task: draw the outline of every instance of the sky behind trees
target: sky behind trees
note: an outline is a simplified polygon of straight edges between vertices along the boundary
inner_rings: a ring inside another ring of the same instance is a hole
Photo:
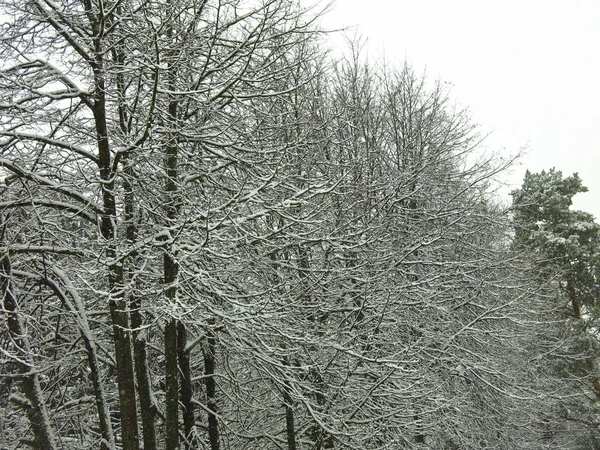
[[[368,40],[368,49],[374,60],[385,51],[386,59],[393,61],[407,59],[418,69],[451,85],[451,95],[459,106],[468,108],[483,134],[491,133],[486,142],[488,149],[501,151],[507,157],[525,148],[526,153],[506,180],[511,185],[501,190],[508,202],[508,191],[520,186],[526,169],[535,172],[555,166],[566,174],[578,172],[590,192],[575,197],[574,206],[600,217],[600,204],[597,200],[600,189],[600,138],[597,129],[600,118],[600,64],[597,46],[600,41],[600,2],[593,0],[512,0],[498,1],[454,0],[450,2],[442,0],[372,0],[367,8],[360,0],[338,0],[323,24],[334,27],[357,26],[356,30]]]

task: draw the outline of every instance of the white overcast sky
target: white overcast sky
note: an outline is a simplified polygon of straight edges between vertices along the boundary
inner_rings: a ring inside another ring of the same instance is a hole
[[[483,133],[492,132],[486,143],[487,147],[512,155],[525,146],[529,151],[507,180],[514,187],[519,187],[526,169],[536,172],[555,167],[567,176],[577,171],[590,192],[576,196],[575,207],[590,212],[600,219],[600,0],[338,0],[322,23],[327,27],[357,27],[358,32],[369,40],[368,52],[374,60],[385,51],[386,59],[407,60],[418,70],[425,70],[430,77],[452,83],[451,95],[457,104],[468,108],[475,123],[479,124]]]

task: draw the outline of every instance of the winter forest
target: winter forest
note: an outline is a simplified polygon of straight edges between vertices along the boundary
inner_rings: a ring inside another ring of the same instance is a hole
[[[327,5],[310,5],[291,0],[0,0],[0,271],[2,310],[0,341],[0,449],[206,450],[437,449],[600,449],[600,370],[597,366],[599,305],[600,229],[590,214],[570,209],[573,195],[586,190],[580,177],[555,169],[527,174],[522,186],[512,192],[512,205],[504,205],[493,191],[512,160],[482,150],[482,137],[466,112],[457,108],[446,85],[424,77],[416,67],[366,58],[357,39],[336,55],[327,50],[330,33],[318,27]]]

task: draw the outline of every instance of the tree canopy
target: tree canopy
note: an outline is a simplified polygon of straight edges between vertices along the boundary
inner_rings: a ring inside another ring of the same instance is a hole
[[[3,321],[0,337],[0,442],[11,448],[68,449],[369,449],[594,448],[599,440],[594,398],[589,397],[590,353],[579,345],[582,334],[562,317],[555,285],[571,281],[586,316],[594,310],[598,230],[589,214],[568,211],[572,195],[583,189],[577,176],[565,179],[557,171],[527,176],[523,189],[515,192],[514,217],[492,197],[492,179],[507,166],[493,156],[473,157],[481,140],[466,111],[455,108],[445,84],[429,80],[407,64],[396,66],[369,63],[356,41],[337,59],[325,52],[327,34],[317,27],[319,10],[291,0],[58,0],[0,0],[2,23],[0,78],[0,270]]]
[[[540,254],[542,265],[560,270],[576,316],[580,317],[581,304],[585,306],[587,314],[595,316],[599,301],[600,237],[600,227],[589,213],[571,209],[573,197],[577,194],[588,191],[577,174],[564,178],[562,172],[554,169],[537,173],[526,173],[522,187],[512,192],[515,215],[516,243],[526,248],[534,250]]]

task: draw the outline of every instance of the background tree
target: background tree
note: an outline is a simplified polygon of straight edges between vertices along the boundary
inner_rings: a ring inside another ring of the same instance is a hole
[[[571,319],[565,322],[563,330],[574,337],[570,351],[572,358],[570,364],[554,362],[551,366],[567,379],[585,379],[591,386],[596,398],[600,398],[600,387],[595,360],[598,350],[597,339],[594,335],[600,289],[598,284],[600,265],[600,227],[589,213],[570,209],[574,195],[588,191],[577,174],[564,178],[562,172],[553,168],[539,173],[526,172],[522,187],[512,192],[516,246],[532,253],[541,283],[549,283],[554,292],[549,298],[566,299],[569,305]],[[580,397],[579,404],[573,408],[573,413],[563,413],[565,418],[589,415],[588,399]],[[557,317],[562,318],[567,313],[564,309]]]
[[[600,228],[591,214],[581,211],[571,211],[572,199],[577,193],[587,192],[586,188],[577,174],[564,178],[562,173],[554,169],[535,173],[526,172],[522,187],[512,192],[515,217],[516,243],[535,250],[547,260],[543,264],[562,271],[563,286],[571,303],[574,316],[579,320],[582,316],[582,308],[593,317],[598,305],[599,292],[598,282],[600,255]]]

